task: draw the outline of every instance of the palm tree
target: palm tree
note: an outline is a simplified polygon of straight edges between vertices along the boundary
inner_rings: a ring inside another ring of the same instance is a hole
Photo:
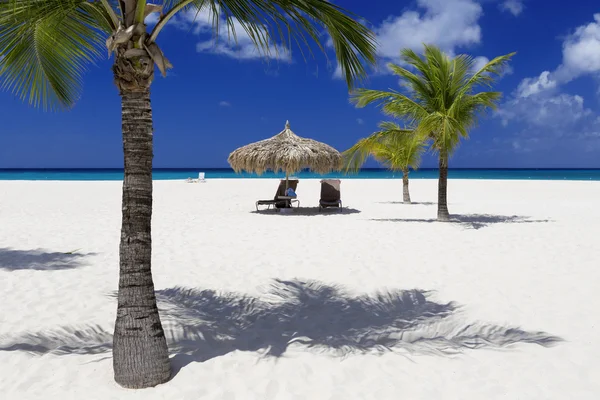
[[[113,348],[114,377],[117,383],[128,388],[150,387],[167,381],[171,375],[167,346],[157,307],[151,270],[151,245],[153,126],[150,92],[155,64],[163,75],[172,67],[157,43],[158,36],[173,17],[183,11],[211,13],[215,32],[224,24],[234,39],[236,34],[234,26],[241,27],[260,51],[268,52],[275,42],[296,44],[306,46],[313,40],[322,50],[323,29],[328,33],[339,63],[350,88],[356,79],[366,77],[363,62],[375,63],[375,44],[373,34],[342,8],[323,0],[163,0],[159,6],[143,0],[2,0],[0,4],[0,73],[3,87],[16,93],[33,105],[54,108],[68,108],[78,100],[84,68],[108,49],[109,55],[114,55],[113,74],[122,102],[122,126],[124,162],[118,303]],[[160,14],[158,22],[151,31],[144,23],[146,17],[153,13]]]
[[[364,163],[369,156],[373,156],[376,160],[385,165],[391,170],[396,171],[402,171],[403,175],[403,203],[411,204],[409,188],[409,172],[410,168],[417,169],[420,163],[422,155],[425,149],[427,144],[423,137],[415,134],[413,130],[405,129],[401,128],[397,123],[387,121],[379,124],[381,130],[372,134],[368,137],[360,140],[353,146],[343,153],[345,168],[346,172],[353,171],[357,171]]]
[[[387,91],[360,89],[353,92],[351,99],[360,108],[372,103],[378,103],[386,114],[403,119],[415,127],[415,133],[432,141],[432,149],[439,154],[438,208],[437,220],[442,221],[449,221],[449,214],[447,204],[447,179],[449,158],[455,150],[462,138],[467,138],[469,129],[475,125],[480,114],[489,109],[494,109],[501,96],[501,92],[474,92],[480,86],[490,87],[506,66],[514,53],[497,57],[490,61],[479,70],[474,72],[475,60],[468,55],[461,55],[451,58],[435,46],[425,45],[424,53],[422,57],[410,49],[401,50],[401,58],[408,68],[391,63],[387,66],[399,77],[408,90],[406,94],[394,90]]]

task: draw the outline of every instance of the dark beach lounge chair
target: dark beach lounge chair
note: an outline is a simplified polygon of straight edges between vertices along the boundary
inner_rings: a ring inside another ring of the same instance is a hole
[[[338,207],[342,212],[342,204],[340,188],[341,181],[338,179],[326,179],[321,181],[321,194],[319,204],[319,210],[324,209],[328,207]]]
[[[281,180],[278,188],[276,194],[272,200],[258,200],[256,203],[256,210],[259,211],[259,206],[267,206],[266,210],[270,209],[271,205],[277,208],[282,208],[291,207],[292,203],[297,203],[297,207],[299,207],[299,200],[293,199],[280,199],[279,196],[285,196],[286,184],[286,180]],[[297,180],[289,180],[289,188],[290,186],[295,192],[299,181]]]

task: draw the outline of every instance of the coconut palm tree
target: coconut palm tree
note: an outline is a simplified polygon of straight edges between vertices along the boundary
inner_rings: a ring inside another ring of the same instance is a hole
[[[105,51],[114,56],[112,71],[122,101],[122,126],[124,163],[118,304],[113,347],[114,380],[124,387],[137,388],[153,386],[167,381],[171,375],[167,346],[157,307],[151,271],[151,245],[153,125],[150,91],[155,65],[163,75],[172,67],[156,41],[163,29],[177,14],[186,11],[211,14],[215,33],[225,26],[231,37],[236,38],[235,27],[241,28],[260,50],[268,53],[275,43],[295,43],[301,48],[315,41],[322,50],[320,41],[329,39],[322,31],[328,32],[338,62],[349,85],[365,76],[364,62],[375,63],[374,35],[345,10],[324,0],[164,0],[154,5],[146,0],[1,0],[0,5],[0,74],[3,87],[13,91],[33,105],[49,108],[68,108],[78,99],[84,69]],[[152,13],[159,14],[158,23],[151,29],[143,21]]]
[[[417,169],[421,161],[421,157],[427,146],[426,140],[421,136],[415,134],[413,130],[404,129],[394,122],[386,121],[379,124],[381,130],[372,134],[368,137],[360,140],[354,145],[343,153],[344,164],[346,172],[353,171],[357,171],[364,163],[369,156],[373,156],[376,160],[385,165],[391,170],[396,171],[402,171],[403,177],[403,203],[411,204],[409,188],[409,172],[410,168]]]
[[[389,67],[395,75],[399,76],[402,82],[407,88],[406,92],[359,89],[353,92],[350,99],[360,108],[372,103],[379,104],[385,113],[403,119],[415,127],[415,134],[431,139],[432,147],[439,157],[438,206],[438,221],[449,221],[449,214],[447,204],[447,179],[449,158],[455,150],[462,138],[468,138],[468,132],[475,124],[479,116],[488,109],[494,109],[501,96],[501,92],[475,91],[481,87],[490,87],[506,66],[514,53],[496,57],[475,72],[475,59],[467,55],[461,55],[451,58],[435,46],[426,45],[422,56],[409,49],[401,50],[401,58],[406,67],[390,63]]]

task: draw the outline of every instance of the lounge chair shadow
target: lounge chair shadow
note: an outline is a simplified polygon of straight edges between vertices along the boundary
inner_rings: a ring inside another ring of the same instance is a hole
[[[378,202],[378,204],[398,204],[410,206],[411,205],[437,205],[437,203],[435,202],[417,202],[405,203],[401,201],[386,201],[382,202]]]
[[[48,252],[42,249],[30,250],[19,250],[11,248],[0,248],[0,270],[16,271],[17,270],[33,270],[46,271],[72,269],[80,267],[84,265],[83,261],[85,257],[94,255],[97,253],[85,253],[71,252],[67,253],[55,252]]]
[[[453,356],[469,349],[507,349],[518,343],[537,344],[546,347],[559,343],[564,339],[542,332],[529,331],[486,323],[468,323],[461,316],[458,304],[432,301],[430,292],[422,290],[397,290],[368,294],[353,295],[340,287],[313,281],[289,280],[275,280],[260,298],[237,293],[221,293],[211,290],[189,289],[177,287],[156,292],[165,331],[169,346],[174,374],[191,363],[204,361],[236,351],[256,352],[264,357],[281,357],[289,350],[324,352],[331,356],[344,356],[363,353],[380,354],[393,351],[409,357],[413,355]],[[0,338],[0,351],[21,351],[39,355],[49,353],[58,355],[109,353],[112,347],[112,334],[96,326],[80,328],[64,327],[53,330]]]
[[[480,214],[470,214],[466,215],[451,215],[449,223],[459,225],[469,229],[473,229],[477,230],[495,224],[520,223],[541,223],[552,222],[548,219],[542,219],[534,220],[526,216],[520,216],[514,215],[510,216],[502,215]],[[406,222],[433,223],[440,222],[436,219],[423,219],[401,218],[393,218],[389,219],[371,219],[372,221],[389,222]]]
[[[282,213],[277,209],[273,209],[257,211],[251,211],[252,214],[269,215],[276,215],[284,217],[293,216],[316,216],[341,215],[356,214],[361,212],[360,210],[351,208],[344,207],[341,211],[336,207],[321,209],[318,207],[300,207],[298,208],[294,207],[292,212],[288,213]]]

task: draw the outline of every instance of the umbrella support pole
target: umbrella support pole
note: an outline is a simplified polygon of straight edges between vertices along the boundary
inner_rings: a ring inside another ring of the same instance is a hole
[[[290,200],[286,200],[286,207],[282,208],[280,211],[286,212],[290,212],[292,211],[291,206],[291,202]],[[286,182],[284,196],[288,196],[289,182],[289,177],[287,171],[286,174]]]

